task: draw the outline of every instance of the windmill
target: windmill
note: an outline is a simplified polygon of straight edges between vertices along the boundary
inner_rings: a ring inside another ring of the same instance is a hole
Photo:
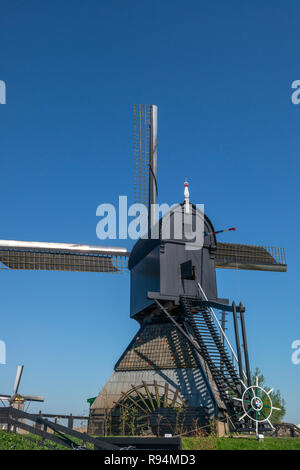
[[[23,395],[19,393],[19,388],[22,375],[24,367],[23,365],[18,365],[17,371],[14,383],[12,395],[8,395],[0,394],[0,401],[5,402],[9,402],[9,405],[22,411],[24,411],[24,406],[25,402],[44,402],[44,396]]]
[[[60,243],[32,242],[9,240],[0,240],[0,261],[2,269],[102,272],[121,272],[129,268],[131,278],[130,297],[130,317],[139,322],[139,330],[117,362],[111,376],[90,407],[89,432],[103,434],[109,420],[109,432],[115,434],[133,432],[141,434],[169,432],[174,433],[178,428],[189,432],[196,426],[205,426],[211,418],[219,418],[227,423],[233,430],[252,428],[251,415],[246,415],[243,406],[243,388],[251,387],[251,374],[247,343],[244,306],[218,297],[216,277],[216,268],[257,270],[279,272],[286,272],[285,249],[259,246],[218,242],[216,236],[221,231],[216,231],[210,219],[196,206],[189,201],[188,182],[185,183],[185,201],[178,204],[158,220],[156,200],[158,192],[157,177],[157,105],[134,105],[135,202],[148,205],[148,236],[141,237],[135,244],[130,253],[126,248]],[[231,344],[215,310],[228,313],[232,319],[235,344]],[[189,250],[185,248],[193,243],[191,235],[199,225],[201,229],[202,243]],[[185,224],[185,217],[189,213],[191,223]],[[168,233],[164,232],[165,223],[170,229]],[[178,220],[181,235],[178,239]]]

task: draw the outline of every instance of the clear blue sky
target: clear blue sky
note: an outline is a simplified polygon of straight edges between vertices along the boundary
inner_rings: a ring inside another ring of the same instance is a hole
[[[188,176],[192,202],[205,204],[206,212],[218,229],[235,225],[239,229],[218,238],[225,241],[280,246],[287,248],[288,273],[218,271],[219,296],[243,301],[247,309],[248,339],[252,368],[260,367],[269,385],[280,389],[287,402],[287,420],[300,423],[299,389],[300,385],[300,367],[291,364],[291,342],[300,338],[299,304],[299,274],[300,254],[297,244],[299,233],[299,151],[300,107],[291,103],[291,82],[299,78],[299,1],[170,1],[74,0],[28,1],[2,0],[0,19],[0,78],[7,84],[7,105],[0,105],[0,147],[1,169],[0,200],[0,238],[97,244],[96,229],[96,207],[103,202],[115,203],[120,195],[133,196],[133,103],[153,103],[159,105],[159,202],[175,203],[183,200],[183,179]],[[137,330],[138,324],[129,318],[129,275],[12,271],[0,273],[0,338],[7,343],[7,365],[0,365],[0,393],[10,393],[17,365],[25,363],[21,392],[45,394],[44,411],[87,413],[86,398],[96,395],[109,376],[116,361]]]

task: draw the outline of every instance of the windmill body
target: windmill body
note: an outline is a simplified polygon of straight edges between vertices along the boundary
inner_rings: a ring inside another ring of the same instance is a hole
[[[173,433],[176,426],[190,429],[196,421],[198,426],[204,426],[208,419],[214,417],[223,404],[211,374],[207,370],[207,365],[177,328],[165,317],[157,306],[154,298],[167,305],[172,315],[182,325],[183,315],[181,303],[182,295],[195,299],[199,296],[193,273],[197,271],[210,299],[218,302],[214,258],[211,248],[216,246],[216,240],[214,235],[206,237],[204,245],[200,250],[186,250],[186,244],[191,240],[174,238],[174,214],[184,214],[185,204],[179,204],[171,213],[163,216],[170,219],[170,233],[168,239],[162,239],[163,217],[160,221],[159,228],[160,237],[156,239],[140,239],[132,249],[128,264],[131,276],[130,315],[140,323],[140,329],[116,364],[112,375],[92,405],[89,426],[90,432],[105,432],[105,415],[109,412],[111,416],[111,432],[119,433],[123,413],[130,409],[133,401],[137,402],[137,415],[136,432],[143,434],[157,432],[158,424],[160,418],[160,433]],[[208,217],[198,212],[195,206],[191,206],[193,223],[197,217],[203,219],[206,232],[214,232],[213,227]],[[178,416],[180,408],[184,409],[182,416]]]
[[[175,216],[180,212],[183,226],[186,201],[174,207],[171,214],[167,213],[159,222],[159,239],[140,239],[132,249],[128,262],[131,278],[130,315],[141,325],[139,330],[116,364],[112,375],[91,406],[89,427],[90,432],[119,432],[124,414],[136,413],[136,432],[141,433],[161,433],[189,432],[193,429],[207,426],[209,420],[217,418],[245,429],[245,424],[237,423],[239,405],[230,398],[241,394],[241,381],[250,382],[250,371],[243,306],[229,305],[228,299],[219,299],[217,291],[216,268],[233,266],[233,260],[242,269],[259,269],[284,271],[285,267],[264,248],[244,245],[231,246],[234,255],[224,253],[224,244],[218,245],[213,224],[197,207],[190,203],[191,227],[197,227],[197,219],[201,219],[204,236],[200,248],[188,249],[192,239],[184,237],[184,226],[181,232],[182,238],[175,237]],[[235,345],[230,344],[222,327],[212,312],[212,307],[230,313],[235,320]],[[243,337],[243,358],[241,352],[237,314],[240,314]],[[168,238],[163,237],[164,218],[169,220],[170,232]],[[110,417],[110,431],[105,426],[107,412]]]

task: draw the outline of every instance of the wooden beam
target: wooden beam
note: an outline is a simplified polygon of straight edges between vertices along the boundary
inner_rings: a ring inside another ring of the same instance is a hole
[[[157,381],[155,379],[154,381],[155,391],[157,403],[159,408],[160,408],[161,405],[159,392],[158,387]]]
[[[149,411],[151,411],[151,410],[147,403],[141,394],[135,386],[131,384],[131,385],[144,404]]]
[[[164,402],[164,407],[168,407],[168,389],[169,385],[167,381],[165,384]]]
[[[152,397],[147,384],[145,381],[142,381],[143,384],[145,389],[150,402],[153,409],[155,411],[156,408],[155,407]]]

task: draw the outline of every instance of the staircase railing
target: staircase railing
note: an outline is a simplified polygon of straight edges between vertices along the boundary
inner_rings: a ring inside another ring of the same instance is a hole
[[[212,307],[209,306],[208,309],[211,315],[212,320],[214,321],[218,328],[222,337],[231,351],[234,365],[239,371],[239,361],[237,356],[231,344],[220,323]],[[197,281],[197,285],[199,290],[200,296],[201,296],[203,300],[208,301],[208,299],[200,283],[200,282]],[[247,377],[246,373],[242,367],[243,376],[247,383]]]

